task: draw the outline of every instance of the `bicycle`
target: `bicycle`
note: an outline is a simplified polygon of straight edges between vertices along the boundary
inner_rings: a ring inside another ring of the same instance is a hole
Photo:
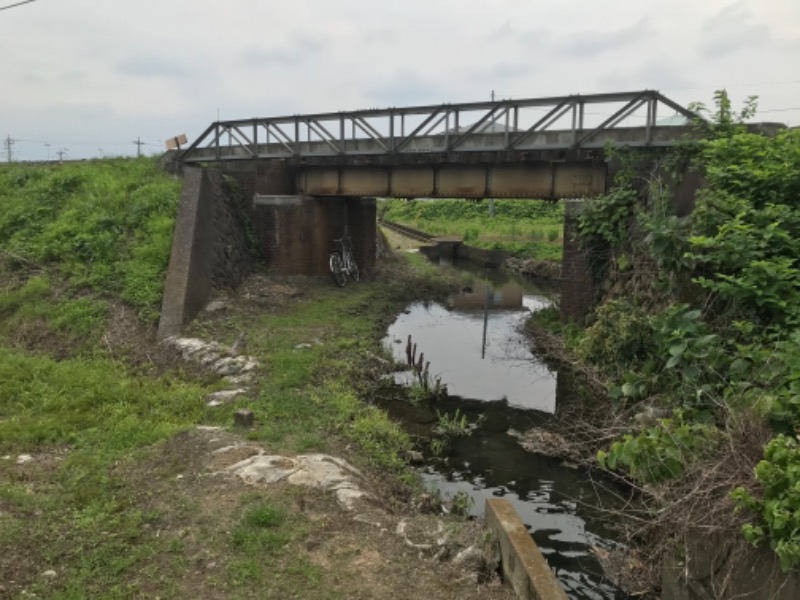
[[[359,271],[353,255],[352,246],[352,241],[349,235],[344,237],[332,240],[333,250],[329,255],[329,267],[333,278],[336,284],[340,287],[344,287],[348,276],[355,281],[359,281]]]

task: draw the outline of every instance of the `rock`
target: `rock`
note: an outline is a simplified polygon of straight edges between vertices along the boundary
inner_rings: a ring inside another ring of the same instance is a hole
[[[184,358],[188,360],[195,354],[202,351],[206,352],[210,350],[218,351],[215,343],[208,343],[200,339],[194,338],[184,338],[173,337],[165,339],[165,342],[179,350],[180,350]]]
[[[21,454],[17,457],[16,464],[20,465],[25,464],[34,460],[33,456],[29,454]]]
[[[58,573],[54,570],[47,570],[42,573],[43,577],[51,579],[56,577]]]
[[[456,565],[463,566],[470,569],[479,569],[483,566],[485,559],[481,550],[474,546],[470,546],[460,552],[453,558],[452,563]]]
[[[243,365],[240,359],[243,357],[224,357],[226,358],[221,358],[214,363],[212,368],[217,375],[221,376],[234,375],[240,373],[242,370]]]
[[[226,390],[222,390],[208,394],[205,398],[206,406],[213,407],[219,406],[225,403],[231,402],[237,398],[247,393],[247,390],[242,388],[236,388],[238,389]]]
[[[214,300],[205,307],[205,311],[210,313],[219,312],[227,309],[228,305],[224,301],[218,300]]]
[[[239,386],[243,385],[247,385],[253,382],[255,378],[255,374],[246,372],[237,375],[233,375],[225,376],[223,379],[230,384]]]
[[[243,346],[245,337],[245,332],[241,331],[229,349],[229,353],[235,357]]]
[[[215,373],[222,377],[226,376],[237,375],[243,372],[250,372],[255,370],[259,364],[255,358],[243,356],[225,357],[216,361],[212,367]]]
[[[409,450],[406,454],[406,458],[410,465],[418,465],[423,464],[425,460],[423,455],[420,451]]]
[[[284,481],[293,485],[322,488],[334,492],[340,504],[349,509],[353,508],[356,500],[367,495],[356,483],[355,478],[360,476],[359,472],[345,461],[329,455],[321,454],[300,455],[293,458],[283,456],[258,454],[231,466],[225,471],[233,473],[250,485],[278,483]]]
[[[243,409],[238,409],[234,414],[234,424],[236,427],[249,428],[253,426],[254,422],[254,415],[251,410]]]

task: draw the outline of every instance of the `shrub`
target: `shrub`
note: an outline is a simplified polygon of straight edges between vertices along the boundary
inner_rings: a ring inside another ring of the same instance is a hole
[[[800,474],[800,449],[797,438],[783,435],[778,435],[770,441],[765,450],[764,459],[756,466],[755,473],[756,478],[763,486],[763,498],[756,498],[742,488],[737,488],[732,495],[739,508],[747,508],[757,515],[757,524],[746,524],[743,528],[743,532],[748,541],[757,546],[768,540],[771,547],[779,558],[784,572],[800,565]]]

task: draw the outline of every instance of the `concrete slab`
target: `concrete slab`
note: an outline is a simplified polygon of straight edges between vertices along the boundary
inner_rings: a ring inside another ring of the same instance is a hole
[[[499,540],[503,573],[505,580],[511,584],[519,598],[526,600],[567,600],[567,595],[510,502],[500,498],[491,498],[486,501],[486,523]]]

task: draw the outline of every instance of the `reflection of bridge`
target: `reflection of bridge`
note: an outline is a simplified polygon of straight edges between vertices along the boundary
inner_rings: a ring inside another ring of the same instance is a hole
[[[485,283],[476,284],[470,291],[465,291],[451,299],[452,307],[463,310],[474,310],[478,309],[485,310],[520,310],[523,305],[523,291],[521,285],[515,282],[508,282],[496,287]]]
[[[596,195],[605,192],[607,173],[603,150],[607,143],[633,147],[669,147],[690,134],[689,125],[658,125],[659,110],[682,116],[686,123],[697,116],[654,90],[634,92],[408,107],[215,122],[179,155],[181,163],[227,163],[262,164],[280,168],[282,185],[266,193],[318,196],[481,197],[558,198]]]

